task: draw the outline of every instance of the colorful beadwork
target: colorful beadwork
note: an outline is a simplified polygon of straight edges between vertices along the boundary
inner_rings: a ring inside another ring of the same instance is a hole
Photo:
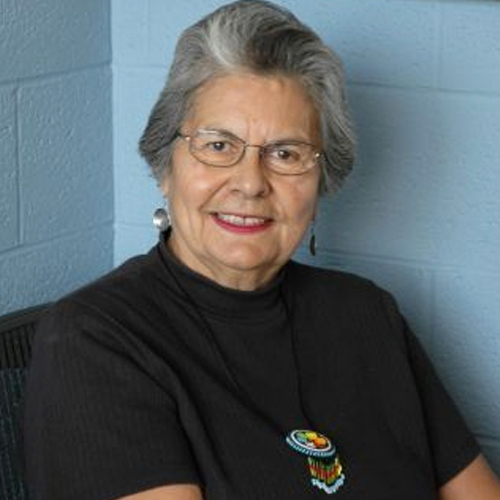
[[[287,443],[296,451],[307,456],[310,474],[312,484],[328,494],[336,493],[345,481],[345,475],[334,445],[327,437],[317,432],[309,430],[293,430],[286,438]]]

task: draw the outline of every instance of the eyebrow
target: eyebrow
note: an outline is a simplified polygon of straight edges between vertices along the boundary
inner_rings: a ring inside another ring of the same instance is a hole
[[[198,131],[203,132],[208,132],[221,133],[219,134],[230,136],[240,140],[245,141],[244,140],[232,132],[228,130],[215,127],[206,127],[198,129],[197,128]]]
[[[305,139],[299,138],[280,138],[264,143],[262,146],[278,144],[293,144],[298,143],[307,144],[315,147],[319,147],[313,143]],[[246,144],[250,144],[246,140],[240,137],[231,131],[222,128],[214,127],[208,127],[201,128],[197,131],[208,132],[213,132],[218,133],[229,136],[242,141]]]

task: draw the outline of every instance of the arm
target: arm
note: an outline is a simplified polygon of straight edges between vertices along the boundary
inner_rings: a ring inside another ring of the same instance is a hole
[[[418,340],[409,329],[399,311],[396,304],[389,294],[384,297],[388,313],[397,331],[402,328],[405,334],[409,358],[422,404],[429,439],[432,444],[434,466],[437,483],[441,486],[439,490],[439,500],[500,500],[500,482],[486,462],[475,439],[440,380]],[[461,471],[455,474],[450,476],[450,471]]]
[[[75,302],[62,303],[47,316],[37,330],[25,396],[25,454],[27,483],[40,500],[66,499],[81,500],[92,498],[119,498],[128,494],[164,485],[191,485],[200,483],[197,466],[179,416],[176,403],[169,391],[167,376],[163,376],[164,385],[158,382],[164,372],[152,373],[140,353],[148,360],[155,358],[144,356],[145,349],[138,350],[139,339],[128,340],[134,333],[123,327],[118,327],[107,317]],[[172,489],[164,500],[201,500],[195,496],[171,496]],[[138,499],[150,499],[142,495]]]
[[[439,500],[500,500],[500,483],[498,479],[491,469],[482,455],[481,455],[468,466],[453,478],[442,486],[439,492]]]
[[[200,488],[198,486],[189,484],[182,484],[177,485],[170,485],[152,489],[136,494],[124,497],[117,500],[203,500]]]

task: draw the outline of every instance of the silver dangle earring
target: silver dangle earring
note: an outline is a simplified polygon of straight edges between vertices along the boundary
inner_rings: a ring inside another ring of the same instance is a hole
[[[313,220],[310,227],[310,233],[309,250],[311,255],[314,256],[316,255],[317,246],[316,246],[315,225],[315,221]]]
[[[170,227],[171,223],[171,219],[168,211],[167,204],[165,204],[165,207],[159,208],[154,212],[153,219],[153,225],[157,228],[159,232],[164,232]]]

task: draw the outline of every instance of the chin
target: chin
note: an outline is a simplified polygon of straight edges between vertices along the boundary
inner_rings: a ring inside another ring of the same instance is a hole
[[[245,249],[222,249],[219,253],[219,261],[227,267],[237,270],[245,271],[268,267],[269,268],[275,267],[276,259],[272,258],[271,256],[260,251]]]

